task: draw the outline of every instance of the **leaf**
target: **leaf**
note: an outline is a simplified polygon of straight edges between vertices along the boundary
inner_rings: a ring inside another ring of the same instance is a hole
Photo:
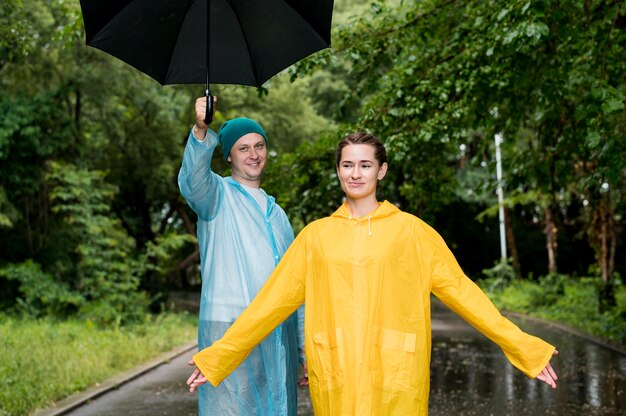
[[[600,134],[596,131],[592,131],[586,136],[585,141],[586,146],[592,149],[597,148],[600,143],[601,138]]]

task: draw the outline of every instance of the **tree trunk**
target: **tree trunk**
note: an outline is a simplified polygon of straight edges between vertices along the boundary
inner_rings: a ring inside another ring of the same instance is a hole
[[[608,282],[608,246],[607,242],[608,236],[606,208],[603,198],[600,203],[600,261],[601,271],[602,285],[605,286]]]
[[[174,273],[177,273],[178,277],[184,281],[189,279],[186,278],[187,272],[192,265],[196,264],[200,261],[199,248],[197,242],[195,245],[194,252],[187,256],[187,257],[177,264],[170,279],[174,279]],[[175,209],[183,221],[185,228],[189,234],[196,236],[196,230],[195,225],[187,214],[184,208],[177,204]]]
[[[547,207],[544,212],[545,218],[544,234],[546,235],[546,245],[548,256],[548,270],[550,274],[557,272],[556,259],[557,237],[558,228],[554,222],[552,209],[551,207]]]
[[[505,231],[509,254],[512,259],[512,266],[515,272],[516,278],[521,278],[521,267],[519,262],[519,258],[512,221],[511,211],[509,208],[505,208]]]
[[[177,264],[172,274],[176,274],[186,270],[189,267],[194,264],[199,262],[200,258],[199,253],[199,248],[196,244],[195,251],[182,261]]]
[[[615,257],[617,245],[617,240],[619,232],[618,231],[613,220],[612,214],[609,219],[610,241],[611,241],[609,249],[609,253],[608,274],[609,276],[613,276],[615,272]]]
[[[78,131],[80,131],[80,126],[82,106],[81,95],[81,90],[77,88],[75,92],[76,94],[76,98],[74,110],[74,121]]]
[[[599,206],[599,227],[600,231],[599,236],[599,257],[601,272],[601,287],[599,295],[599,311],[602,313],[616,306],[616,301],[613,284],[614,258],[614,251],[616,246],[614,225],[613,220],[613,212],[610,199],[610,194],[608,193],[601,198]]]
[[[34,257],[33,243],[32,238],[33,240],[33,234],[31,226],[31,215],[30,217],[31,208],[30,197],[24,197],[24,218],[26,227],[25,228],[26,236],[26,240],[28,248],[29,257]]]

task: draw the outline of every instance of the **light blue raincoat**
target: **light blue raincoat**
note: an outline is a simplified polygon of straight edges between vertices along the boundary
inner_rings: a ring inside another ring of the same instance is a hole
[[[211,171],[211,160],[218,141],[216,134],[209,129],[206,139],[200,142],[190,133],[185,150],[178,180],[181,193],[198,216],[197,233],[201,257],[202,283],[198,339],[200,351],[220,338],[251,301],[263,285],[293,240],[293,231],[286,215],[273,198],[263,192],[267,200],[267,209],[263,213],[259,204],[242,185],[230,177],[224,178]],[[299,357],[303,355],[302,311],[298,311],[301,320],[294,314],[269,335],[248,357],[241,366],[216,388],[207,383],[199,389],[199,412],[200,416],[219,415],[296,415],[297,404],[296,397]]]

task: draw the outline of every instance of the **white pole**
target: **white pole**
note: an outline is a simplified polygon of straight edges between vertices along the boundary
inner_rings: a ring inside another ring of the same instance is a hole
[[[499,208],[499,223],[500,237],[501,259],[503,263],[507,263],[506,235],[505,232],[505,216],[503,200],[502,175],[501,156],[500,145],[503,141],[503,137],[501,133],[495,134],[496,153],[497,193]]]

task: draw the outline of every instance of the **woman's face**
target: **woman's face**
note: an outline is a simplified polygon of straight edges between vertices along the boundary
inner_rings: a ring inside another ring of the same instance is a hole
[[[387,164],[385,163],[381,166],[376,159],[374,147],[366,144],[349,144],[342,149],[341,158],[337,171],[342,189],[348,198],[354,200],[372,198],[376,199],[377,182],[385,176],[387,169]]]

